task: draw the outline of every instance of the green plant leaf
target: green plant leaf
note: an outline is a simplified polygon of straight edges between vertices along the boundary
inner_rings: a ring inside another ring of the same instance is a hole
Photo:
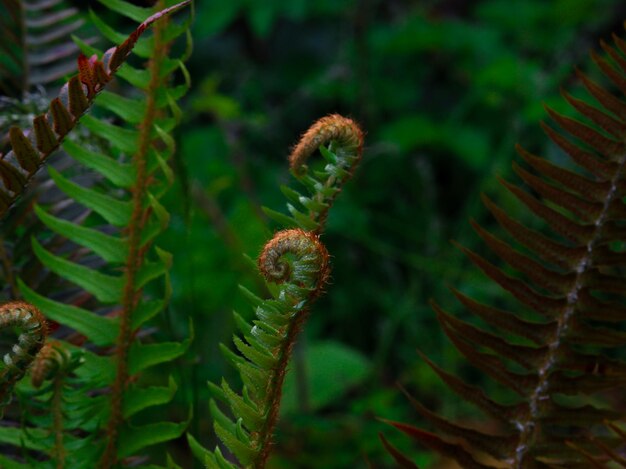
[[[90,115],[85,115],[82,120],[82,124],[94,134],[110,142],[112,146],[129,155],[135,154],[137,150],[138,131],[129,129],[100,120]]]
[[[107,91],[102,91],[96,99],[96,104],[114,113],[127,122],[133,124],[138,124],[142,122],[145,112],[145,102],[137,99],[123,97],[115,93]]]
[[[155,12],[151,9],[139,7],[123,0],[97,0],[109,9],[121,15],[131,19],[139,23],[143,22],[151,16]]]
[[[122,277],[117,277],[102,273],[79,264],[77,264],[55,255],[43,248],[36,238],[32,238],[33,251],[37,257],[44,265],[57,274],[73,282],[92,294],[100,301],[107,303],[112,303],[119,302],[121,298],[124,281]]]
[[[180,437],[187,427],[188,422],[175,423],[167,422],[161,422],[140,426],[126,427],[121,430],[118,452],[119,456],[123,458],[135,454],[143,448],[167,441]]]
[[[63,145],[63,149],[73,158],[77,161],[94,170],[101,174],[117,186],[127,188],[131,187],[136,178],[135,169],[132,165],[128,164],[120,163],[109,157],[97,152],[86,149],[68,139]]]
[[[125,392],[124,399],[123,412],[126,419],[133,415],[149,407],[165,404],[171,401],[177,389],[176,381],[170,376],[167,387],[162,387],[153,386],[145,388],[141,387],[132,387]]]
[[[142,345],[136,343],[131,346],[129,354],[129,371],[131,375],[137,373],[157,364],[173,360],[183,355],[189,346],[191,339],[187,339],[180,343],[176,342],[167,342],[163,343]]]
[[[49,171],[51,177],[60,189],[79,203],[93,210],[100,215],[109,223],[115,226],[124,227],[129,223],[132,211],[132,205],[128,202],[120,201],[110,196],[98,192],[92,189],[88,189],[71,182],[51,167],[50,166]]]
[[[80,245],[90,249],[100,256],[106,261],[112,263],[122,263],[125,261],[128,251],[127,245],[119,238],[105,234],[95,229],[87,228],[53,216],[49,214],[39,206],[35,205],[35,211],[39,219],[49,228],[55,232],[62,235]]]
[[[98,315],[78,307],[64,304],[51,300],[40,295],[31,289],[22,281],[18,278],[18,285],[25,299],[40,309],[48,319],[52,320],[70,327],[84,335],[95,344],[101,346],[108,346],[114,344],[117,338],[118,330],[117,320]]]

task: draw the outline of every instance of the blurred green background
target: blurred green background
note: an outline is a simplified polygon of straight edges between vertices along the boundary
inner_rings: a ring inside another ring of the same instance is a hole
[[[455,315],[466,316],[447,290],[451,285],[493,304],[507,299],[478,273],[451,243],[451,239],[483,252],[467,221],[472,218],[495,230],[479,199],[484,191],[522,220],[526,218],[498,186],[496,176],[509,177],[515,142],[558,161],[563,158],[547,141],[537,123],[545,118],[544,103],[568,113],[559,95],[559,86],[576,90],[573,67],[589,68],[589,51],[612,31],[621,32],[626,6],[621,0],[267,0],[204,0],[195,2],[194,53],[187,65],[194,85],[182,104],[185,117],[177,133],[176,183],[166,199],[173,221],[160,244],[174,253],[172,302],[156,333],[164,338],[184,338],[194,324],[195,340],[187,357],[170,370],[155,370],[157,380],[172,372],[180,385],[171,419],[186,419],[191,404],[195,415],[189,430],[209,448],[215,445],[208,409],[207,380],[237,382],[236,372],[225,364],[217,344],[230,344],[234,328],[232,310],[250,318],[252,311],[237,288],[239,283],[262,295],[264,288],[251,262],[242,253],[254,259],[277,226],[267,221],[260,206],[285,210],[279,184],[291,184],[286,162],[290,147],[315,119],[336,111],[359,121],[367,133],[363,163],[331,212],[324,240],[332,256],[333,272],[327,295],[316,304],[290,367],[301,372],[288,378],[271,468],[323,468],[394,467],[377,437],[380,431],[421,465],[437,464],[436,459],[377,418],[421,422],[396,385],[398,381],[423,403],[449,417],[470,422],[482,418],[444,387],[415,352],[417,348],[446,369],[474,381],[481,379],[462,362],[442,333],[427,302],[432,298]],[[183,467],[194,467],[183,440],[169,448]],[[492,383],[484,384],[497,394]]]

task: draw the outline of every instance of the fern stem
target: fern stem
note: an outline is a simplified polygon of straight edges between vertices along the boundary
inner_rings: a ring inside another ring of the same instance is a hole
[[[619,160],[618,166],[611,180],[611,185],[604,202],[601,212],[593,223],[595,227],[592,235],[586,245],[586,253],[576,267],[576,275],[571,290],[566,294],[567,302],[557,321],[557,326],[553,336],[548,343],[548,350],[542,365],[538,370],[538,382],[530,397],[528,404],[529,410],[526,419],[513,422],[520,432],[519,438],[513,461],[513,468],[520,469],[526,467],[526,457],[533,443],[533,437],[538,422],[542,415],[540,402],[549,398],[548,392],[550,375],[557,364],[563,337],[567,332],[575,312],[579,294],[584,285],[584,276],[593,266],[593,251],[601,237],[604,225],[608,218],[610,206],[618,194],[618,184],[623,175],[626,162],[626,155]]]
[[[141,235],[146,219],[146,210],[144,206],[149,180],[147,168],[148,153],[153,143],[152,133],[153,125],[157,116],[156,93],[162,83],[161,71],[163,62],[167,52],[163,39],[163,32],[168,22],[160,21],[154,27],[154,54],[149,63],[150,80],[146,93],[146,110],[139,130],[138,149],[133,158],[137,176],[132,192],[133,211],[128,229],[128,241],[129,251],[125,270],[127,275],[123,292],[122,307],[120,318],[120,328],[116,346],[116,378],[111,391],[111,412],[106,431],[107,443],[99,465],[103,469],[113,466],[117,461],[117,446],[119,435],[119,429],[124,420],[122,412],[123,397],[129,377],[128,364],[128,353],[133,340],[134,332],[131,327],[132,315],[137,306],[141,291],[136,288],[137,275],[143,261],[146,248],[141,246]],[[164,1],[160,0],[155,8],[160,9],[164,8]]]
[[[19,292],[16,284],[13,266],[13,264],[8,254],[4,244],[4,238],[0,238],[0,263],[1,263],[4,276],[4,279],[9,286],[11,297],[11,299],[15,299],[19,297]]]
[[[256,469],[264,469],[271,451],[273,434],[278,419],[278,415],[282,396],[282,388],[287,368],[296,339],[310,313],[308,308],[299,312],[297,318],[290,323],[286,338],[279,352],[279,360],[275,368],[272,372],[272,377],[269,384],[268,399],[267,399],[269,410],[268,415],[262,428],[259,433],[258,446],[260,449],[259,456],[252,466]]]
[[[56,460],[56,469],[62,469],[65,467],[65,459],[66,453],[63,438],[63,415],[62,406],[63,402],[62,398],[64,382],[63,384],[64,374],[60,374],[55,376],[53,384],[53,395],[51,404],[53,417],[52,428],[54,436],[54,445],[53,456]]]
[[[271,371],[265,400],[267,416],[256,438],[258,453],[252,465],[255,469],[264,469],[271,450],[273,432],[277,422],[282,394],[282,387],[288,365],[296,339],[308,316],[312,302],[318,297],[329,275],[328,254],[325,247],[320,243],[317,234],[295,229],[279,232],[264,248],[259,260],[259,268],[267,280],[287,284],[280,297],[289,304],[289,310],[294,312],[294,318],[288,323],[286,334],[277,351],[278,361]],[[294,267],[291,266],[281,258],[289,253],[303,258],[308,255],[312,264],[299,273],[297,264],[302,260],[294,260]],[[296,286],[296,290],[289,292],[289,286]],[[306,288],[304,295],[301,288]]]

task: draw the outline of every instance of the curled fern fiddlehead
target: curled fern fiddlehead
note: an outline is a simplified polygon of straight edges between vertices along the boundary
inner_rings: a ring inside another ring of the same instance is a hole
[[[38,409],[38,413],[43,409],[50,414],[47,427],[44,431],[49,435],[44,444],[42,438],[38,439],[29,432],[24,432],[28,438],[39,442],[41,451],[49,454],[51,461],[57,469],[68,467],[75,467],[76,459],[81,460],[83,455],[75,445],[73,449],[74,457],[68,457],[67,443],[72,440],[73,421],[80,421],[86,417],[77,409],[70,419],[67,409],[73,402],[76,406],[76,396],[85,394],[87,390],[83,388],[74,389],[77,381],[72,374],[82,362],[80,349],[73,353],[61,342],[54,340],[49,340],[42,348],[34,359],[30,372],[32,386],[37,390],[19,390],[20,397],[25,406],[23,412],[30,417],[31,411]]]
[[[38,309],[27,303],[18,301],[4,304],[0,308],[0,330],[17,328],[21,331],[15,344],[10,352],[3,357],[4,367],[0,375],[0,416],[4,408],[10,401],[12,388],[23,376],[37,354],[43,346],[47,332],[46,321]]]
[[[268,281],[281,285],[274,300],[258,300],[257,318],[252,326],[236,315],[246,341],[235,338],[235,345],[243,356],[236,355],[224,349],[230,359],[239,370],[244,384],[243,397],[236,394],[224,380],[220,388],[211,384],[213,395],[229,405],[236,422],[226,416],[212,403],[216,434],[233,453],[244,467],[263,468],[269,455],[273,430],[277,420],[284,378],[293,345],[307,315],[312,301],[318,296],[329,275],[328,252],[316,234],[299,229],[279,231],[265,246],[259,258],[259,269]],[[205,454],[207,466],[212,468],[231,467],[216,448],[215,454]]]
[[[308,189],[309,195],[305,196],[294,190],[285,186],[280,188],[289,200],[288,209],[293,219],[269,209],[264,209],[268,215],[281,223],[320,233],[324,230],[328,212],[345,183],[351,178],[362,157],[364,134],[355,121],[337,114],[333,114],[320,119],[307,130],[293,149],[289,159],[290,169],[295,178]],[[317,149],[326,161],[324,169],[313,171],[305,164]]]
[[[234,418],[226,416],[215,402],[211,400],[211,411],[217,436],[245,468],[264,468],[270,452],[273,430],[276,424],[286,368],[298,333],[307,317],[311,304],[321,293],[329,275],[329,253],[319,240],[329,209],[345,183],[352,175],[361,157],[363,142],[363,133],[353,120],[332,114],[316,122],[303,136],[290,156],[290,166],[293,174],[307,189],[310,195],[305,196],[285,186],[280,188],[290,201],[288,207],[292,217],[264,208],[269,216],[282,224],[299,227],[278,232],[265,246],[259,258],[258,266],[266,281],[277,285],[273,299],[263,300],[242,287],[244,293],[256,309],[256,319],[250,324],[235,312],[235,319],[245,341],[235,336],[234,343],[241,355],[237,355],[224,346],[222,350],[239,371],[244,385],[242,395],[236,394],[224,380],[220,386],[208,383],[215,398],[228,405]],[[213,453],[205,449],[189,434],[188,439],[194,455],[212,469],[220,469],[237,467],[224,458],[218,446]],[[310,171],[305,162],[318,148],[327,163],[322,171]],[[304,207],[306,214],[295,206]]]
[[[361,157],[363,142],[363,133],[359,127],[353,120],[337,114],[333,114],[322,118],[312,125],[302,137],[289,156],[290,168],[294,173],[299,174],[306,172],[305,161],[322,145],[326,145],[334,141],[339,151],[359,158]],[[346,165],[353,171],[354,167],[351,165]]]
[[[329,268],[328,263],[328,253],[317,235],[300,229],[291,229],[279,232],[266,244],[258,260],[259,269],[267,281],[281,284],[286,283],[312,288],[317,293],[327,280]],[[291,263],[284,259],[289,254],[298,255],[298,261]]]
[[[59,374],[62,374],[69,367],[71,360],[71,354],[67,349],[63,348],[59,341],[47,341],[35,358],[31,368],[31,382],[34,388],[40,388],[45,380],[50,379]]]

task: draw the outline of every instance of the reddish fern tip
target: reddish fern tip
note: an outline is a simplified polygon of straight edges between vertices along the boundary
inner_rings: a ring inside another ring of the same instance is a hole
[[[300,173],[302,167],[310,155],[314,153],[320,146],[336,141],[339,146],[356,152],[360,156],[362,152],[364,137],[363,131],[355,121],[337,114],[332,114],[318,120],[303,134],[299,142],[297,143],[289,157],[290,169],[296,173]]]

